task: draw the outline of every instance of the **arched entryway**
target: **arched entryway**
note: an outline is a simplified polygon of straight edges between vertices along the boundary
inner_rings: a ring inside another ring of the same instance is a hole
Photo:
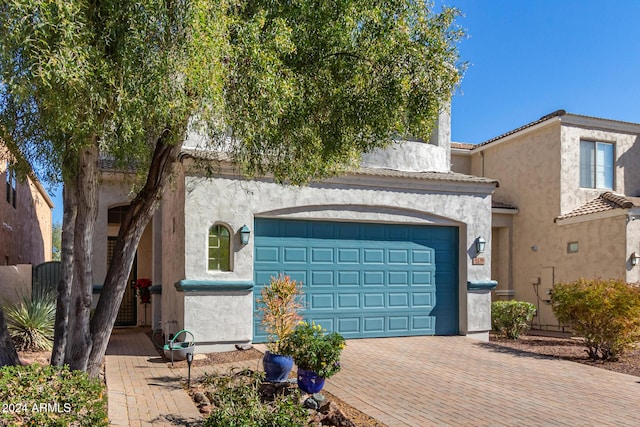
[[[134,286],[137,275],[137,256],[134,261],[133,265],[118,313],[115,324],[115,326],[135,326],[137,323],[137,304]],[[107,268],[110,265],[117,237],[117,233],[123,217],[129,208],[129,205],[110,208],[108,211],[108,226],[107,249]]]

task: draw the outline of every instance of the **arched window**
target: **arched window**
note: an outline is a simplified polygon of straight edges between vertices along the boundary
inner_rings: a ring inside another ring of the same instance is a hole
[[[214,225],[209,229],[208,244],[208,270],[230,271],[230,232],[224,225]]]

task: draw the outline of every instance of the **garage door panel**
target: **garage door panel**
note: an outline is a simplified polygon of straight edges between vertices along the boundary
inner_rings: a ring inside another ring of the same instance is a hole
[[[399,264],[405,266],[409,264],[409,258],[410,254],[408,249],[388,249],[388,264]]]
[[[359,286],[360,280],[360,271],[338,271],[338,277],[337,286]]]
[[[338,319],[337,326],[337,332],[344,335],[357,334],[361,333],[361,319],[358,317],[347,317]]]
[[[393,308],[409,308],[409,297],[408,293],[388,293],[387,296],[388,303],[388,307]]]
[[[411,273],[411,286],[430,286],[433,282],[432,271],[415,271]]]
[[[343,293],[339,293],[337,296],[338,304],[337,309],[346,309],[361,308],[361,295],[358,293],[349,293],[351,294]]]
[[[338,264],[360,264],[360,250],[357,248],[338,248]]]
[[[384,286],[384,278],[385,274],[384,271],[363,271],[363,286],[367,287],[374,286]]]
[[[402,286],[404,287],[409,286],[410,282],[409,281],[409,273],[406,271],[389,271],[388,274],[388,282],[387,282],[389,286]]]
[[[306,284],[312,287],[328,287],[326,286],[333,287],[334,285],[334,276],[332,271],[317,271],[313,270],[315,271],[311,271],[311,281]]]
[[[255,253],[255,259],[256,263],[260,262],[271,263],[278,263],[280,260],[280,252],[279,247],[273,246],[265,246],[261,247],[257,247]]]
[[[427,308],[428,307],[433,307],[432,300],[432,293],[419,293],[415,292],[410,295],[412,295],[412,307],[416,308],[421,307]]]
[[[412,265],[431,265],[433,261],[433,251],[429,250],[413,249],[411,252],[411,261]]]
[[[257,294],[270,277],[282,272],[303,283],[305,294],[304,317],[330,330],[338,331],[347,338],[445,334],[458,333],[457,260],[457,228],[448,227],[286,220],[255,219],[255,277]],[[263,338],[256,322],[256,343]]]
[[[385,308],[385,299],[383,293],[365,293],[363,297],[363,302],[364,300],[363,307],[366,309],[370,309]]]
[[[388,328],[389,332],[409,333],[409,316],[390,316],[388,320]]]
[[[334,295],[332,294],[310,294],[309,297],[309,304],[308,309],[313,310],[332,310],[335,308]]]
[[[285,263],[307,263],[307,249],[303,247],[304,248],[288,247],[284,247],[283,250],[284,254],[283,258]]]
[[[380,316],[378,317],[366,317],[364,320],[364,325],[363,332],[366,336],[366,334],[371,334],[382,335],[385,331],[385,318]]]
[[[364,248],[363,251],[363,264],[384,264],[384,250],[380,249]]]
[[[334,264],[334,252],[333,248],[311,247],[311,262],[315,264],[321,263],[322,264]]]

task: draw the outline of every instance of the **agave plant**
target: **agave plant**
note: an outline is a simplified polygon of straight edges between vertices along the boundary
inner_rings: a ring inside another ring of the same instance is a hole
[[[9,332],[18,351],[44,351],[51,350],[53,341],[56,305],[56,296],[54,292],[39,288],[35,288],[31,296],[23,292],[18,302],[5,303],[3,307]]]

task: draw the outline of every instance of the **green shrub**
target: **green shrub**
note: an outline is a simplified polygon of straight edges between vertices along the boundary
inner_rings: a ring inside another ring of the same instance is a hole
[[[340,371],[341,367],[339,360],[342,351],[345,347],[345,339],[339,334],[335,332],[329,333],[320,325],[313,323],[301,322],[296,327],[294,331],[284,339],[281,348],[284,354],[292,355],[298,368],[314,372],[324,378],[328,378]]]
[[[273,400],[267,402],[262,398],[260,390],[264,373],[245,370],[234,374],[206,376],[203,382],[214,391],[206,393],[214,409],[203,425],[210,427],[293,427],[308,425],[308,414],[305,408],[300,404],[300,394],[297,388],[287,389],[287,393],[281,393],[273,396]]]
[[[34,364],[29,366],[7,366],[0,368],[0,403],[2,407],[0,413],[0,425],[16,426],[21,425],[54,426],[108,426],[106,399],[103,386],[99,380],[89,378],[86,373],[78,371],[69,371],[67,367],[63,368]]]
[[[32,296],[23,292],[20,300],[15,303],[5,303],[3,307],[7,324],[8,331],[11,336],[17,351],[36,351],[51,350],[53,341],[56,306],[56,296],[54,292],[49,291],[39,288],[35,288]]]
[[[640,288],[631,286],[621,280],[581,279],[575,282],[555,285],[552,292],[552,306],[555,316],[559,321],[568,325],[580,336],[584,337],[587,353],[592,360],[614,360],[640,338]]]
[[[530,329],[530,323],[536,311],[536,307],[530,303],[522,301],[497,301],[492,303],[491,311],[492,327],[497,333],[510,339],[518,339],[520,335],[524,333]]]

